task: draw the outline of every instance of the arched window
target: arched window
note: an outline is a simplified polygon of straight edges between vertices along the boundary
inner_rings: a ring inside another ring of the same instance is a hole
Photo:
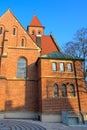
[[[2,34],[2,27],[0,27],[0,34]]]
[[[56,84],[54,84],[54,97],[58,97],[59,96],[58,89],[58,85]]]
[[[73,84],[70,84],[70,93],[71,97],[74,97],[75,95],[75,89]]]
[[[41,33],[41,31],[38,31],[39,36]]]
[[[17,63],[17,78],[26,78],[26,67],[27,63],[26,65],[26,59],[24,58],[20,58]]]
[[[33,35],[35,35],[35,31],[33,29],[32,34]]]
[[[63,84],[62,87],[62,95],[63,97],[67,97],[67,89],[65,84]]]
[[[16,35],[16,28],[13,28],[13,35]]]
[[[21,42],[21,46],[24,47],[25,43],[24,44],[24,39],[22,39]]]

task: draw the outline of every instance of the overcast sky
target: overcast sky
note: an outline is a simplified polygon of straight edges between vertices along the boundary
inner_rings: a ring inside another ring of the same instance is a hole
[[[36,15],[39,19],[43,26],[45,26],[45,34],[50,34],[51,31],[56,40],[60,46],[61,47],[63,47],[64,43],[68,42],[68,41],[72,40],[73,37],[76,31],[81,28],[84,27],[86,28],[87,26],[87,0],[0,0],[0,16],[10,8],[11,10],[24,27],[26,29],[28,24],[31,22],[32,17],[33,17],[35,13]]]

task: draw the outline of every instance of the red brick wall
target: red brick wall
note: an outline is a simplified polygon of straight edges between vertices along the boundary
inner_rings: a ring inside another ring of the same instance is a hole
[[[4,111],[5,109],[5,104],[6,94],[5,96],[6,89],[6,85],[7,83],[5,79],[0,76],[0,111]]]
[[[37,112],[39,108],[39,112],[48,113],[60,113],[62,109],[63,110],[78,110],[77,92],[76,79],[77,77],[78,81],[78,85],[80,93],[81,106],[83,111],[87,111],[87,100],[86,102],[87,97],[87,93],[85,89],[84,76],[83,78],[82,66],[80,61],[76,61],[75,63],[76,71],[76,78],[75,75],[74,70],[73,61],[63,61],[65,65],[65,72],[60,72],[60,70],[59,63],[62,61],[55,60],[47,60],[42,59],[38,61],[37,65],[35,64],[37,59],[40,55],[40,50],[35,44],[17,20],[10,11],[8,11],[1,17],[0,18],[0,24],[3,28],[3,32],[7,30],[8,30],[5,35],[4,40],[8,40],[3,42],[3,34],[0,35],[0,51],[2,47],[2,42],[4,46],[3,51],[3,53],[1,58],[0,75],[0,110],[3,111],[30,111]],[[27,63],[27,78],[25,79],[20,79],[16,78],[17,70],[17,62],[20,57],[24,57],[26,59]],[[67,88],[68,96],[67,98],[62,97],[61,90],[61,88],[62,84],[66,84]],[[72,98],[70,95],[69,90],[70,92],[69,85],[72,84],[75,86],[76,96]],[[58,84],[59,88],[59,97],[54,97],[54,93],[53,86],[55,83]],[[72,63],[73,71],[71,72],[67,72],[67,64],[68,62]],[[52,69],[52,62],[55,62],[53,61],[57,62],[57,72],[53,72]],[[25,42],[25,47],[21,47],[21,41],[23,37]],[[14,36],[12,35],[14,26],[16,29],[16,35]]]
[[[33,112],[37,111],[37,82],[30,81],[20,80],[19,81],[15,80],[9,80],[8,83],[6,95],[6,110],[9,111],[33,111]]]
[[[62,61],[60,60],[52,60],[46,59],[42,59],[38,62],[40,66],[41,64],[41,73],[39,75],[40,80],[39,81],[41,82],[41,86],[42,98],[41,97],[42,105],[42,112],[45,113],[61,113],[62,110],[79,111],[78,106],[78,102],[76,80],[74,70],[74,65],[73,61],[65,61],[63,60],[65,67],[65,72],[60,72],[59,63]],[[87,108],[87,105],[84,107],[85,104],[87,104],[86,102],[87,97],[87,93],[85,89],[85,83],[83,79],[84,79],[83,74],[81,63],[80,61],[76,61],[75,66],[77,70],[76,72],[77,76],[76,77],[81,79],[79,80],[78,81],[78,85],[80,93],[81,99],[82,112],[83,110],[84,112]],[[61,88],[63,84],[65,84],[67,88],[67,98],[63,97],[62,98]],[[55,83],[58,84],[59,90],[59,95],[58,97],[54,97],[54,91],[53,87]],[[70,84],[73,84],[75,88],[75,97],[71,97],[70,94]],[[57,62],[57,71],[55,72],[52,71],[52,62]],[[68,72],[67,67],[67,63],[72,63],[73,72]],[[83,98],[82,96],[81,92],[82,94],[83,92]],[[84,89],[84,92],[81,90]],[[80,87],[81,85],[82,89]],[[85,101],[84,99],[85,96]]]
[[[43,36],[41,37],[42,47],[41,45],[42,50],[41,54],[44,55],[45,55],[52,52],[56,52],[56,51],[60,52],[60,48],[58,47],[53,39],[53,38],[50,34],[50,36],[45,35],[47,36]]]
[[[37,93],[38,88],[37,81],[37,69],[35,63],[38,57],[39,55],[40,57],[40,50],[35,44],[30,37],[23,28],[17,20],[10,11],[7,11],[0,19],[0,26],[5,27],[3,28],[3,32],[8,29],[8,33],[7,31],[4,39],[9,39],[6,41],[4,41],[4,47],[2,56],[1,61],[1,71],[0,75],[2,75],[6,77],[6,83],[4,80],[4,88],[3,86],[2,79],[0,79],[0,92],[3,98],[4,98],[0,103],[0,110],[13,111],[33,111],[33,112],[37,111],[38,95],[38,91]],[[25,79],[20,79],[16,78],[17,70],[17,64],[18,60],[20,57],[24,57],[26,59],[27,63],[27,78]],[[25,44],[25,46],[23,47],[21,46],[21,42],[22,38],[24,38]],[[0,46],[2,46],[3,33],[0,36]],[[16,29],[16,34],[14,37],[13,33],[13,30],[14,26]]]
[[[43,27],[30,27],[28,28],[28,32],[31,36],[32,35],[32,31],[36,32],[35,33],[35,35],[38,35],[39,30],[42,36],[43,34],[44,36],[44,31]]]

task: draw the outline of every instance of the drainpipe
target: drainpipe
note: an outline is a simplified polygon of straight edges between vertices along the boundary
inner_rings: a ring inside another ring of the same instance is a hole
[[[80,98],[79,91],[79,87],[77,77],[75,64],[75,59],[73,62],[74,66],[74,70],[75,78],[76,83],[77,93],[78,102],[79,112],[81,116],[82,123],[85,124],[84,117],[82,113],[81,106]]]

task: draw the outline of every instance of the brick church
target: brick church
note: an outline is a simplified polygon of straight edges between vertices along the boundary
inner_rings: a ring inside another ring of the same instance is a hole
[[[82,59],[77,57],[68,55],[63,53],[60,48],[56,41],[52,35],[53,34],[47,35],[44,34],[44,26],[40,22],[36,16],[33,17],[31,21],[26,30],[25,30],[21,24],[10,10],[6,11],[0,18],[0,113],[3,113],[3,118],[20,118],[39,119],[42,121],[46,121],[61,122],[61,115],[62,111],[78,111],[87,112],[87,94],[82,66]]]

